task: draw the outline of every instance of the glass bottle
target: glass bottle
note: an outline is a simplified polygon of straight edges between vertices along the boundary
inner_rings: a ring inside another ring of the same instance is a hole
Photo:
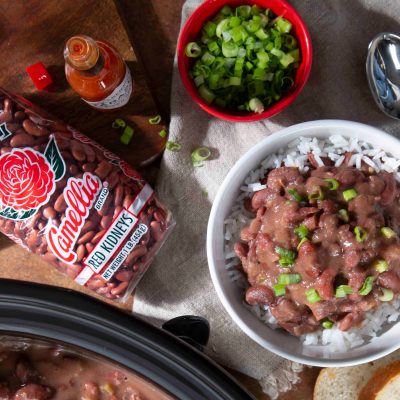
[[[84,35],[71,37],[67,42],[64,49],[65,67],[65,72],[67,80],[74,91],[87,103],[96,109],[103,111],[118,109],[128,103],[132,93],[132,79],[129,69],[116,49],[108,43],[103,41],[96,41],[89,37]]]

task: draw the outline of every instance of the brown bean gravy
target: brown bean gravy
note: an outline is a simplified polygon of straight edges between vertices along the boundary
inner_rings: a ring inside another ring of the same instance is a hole
[[[60,347],[36,343],[15,347],[15,342],[6,343],[1,336],[0,349],[0,400],[153,400],[172,400],[172,398],[156,386],[133,373],[99,359],[65,350]]]
[[[376,173],[365,165],[360,170],[346,165],[336,168],[332,166],[315,167],[303,175],[297,168],[283,167],[271,170],[262,181],[267,187],[255,193],[245,206],[256,215],[241,232],[241,241],[235,244],[235,251],[241,261],[241,266],[250,285],[246,292],[246,301],[251,305],[267,306],[281,327],[296,336],[322,329],[329,329],[336,324],[343,332],[362,322],[367,311],[376,308],[384,301],[390,301],[400,293],[400,203],[399,188],[392,174],[385,172]]]

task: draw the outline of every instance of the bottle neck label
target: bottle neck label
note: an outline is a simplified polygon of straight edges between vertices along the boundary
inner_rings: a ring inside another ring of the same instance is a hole
[[[119,108],[127,104],[131,96],[133,88],[132,85],[132,79],[130,71],[127,65],[126,67],[126,72],[124,78],[121,83],[117,86],[111,94],[102,100],[93,102],[89,101],[83,99],[86,103],[98,109],[110,110],[111,109]]]

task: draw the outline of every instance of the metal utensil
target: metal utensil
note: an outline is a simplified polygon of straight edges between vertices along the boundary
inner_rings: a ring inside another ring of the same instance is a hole
[[[366,70],[369,86],[375,101],[380,109],[389,116],[396,119],[400,119],[400,36],[390,33],[385,32],[379,34],[373,38],[369,45],[366,66]]]

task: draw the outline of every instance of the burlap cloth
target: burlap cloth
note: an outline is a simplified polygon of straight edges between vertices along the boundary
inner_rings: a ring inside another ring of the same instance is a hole
[[[184,314],[194,314],[206,317],[211,323],[211,337],[206,353],[221,364],[234,368],[258,379],[265,390],[272,398],[276,398],[278,392],[288,390],[297,379],[297,372],[303,367],[287,361],[262,348],[245,335],[235,324],[222,306],[213,287],[208,270],[205,247],[207,222],[212,202],[223,179],[232,166],[247,150],[269,134],[296,123],[317,119],[332,118],[347,119],[371,124],[394,134],[400,132],[398,122],[387,117],[379,111],[370,94],[365,75],[365,63],[368,43],[375,34],[384,31],[400,33],[400,0],[290,0],[306,22],[312,38],[314,62],[310,78],[304,90],[293,104],[285,111],[269,120],[248,124],[225,122],[212,117],[201,110],[191,99],[184,89],[175,62],[171,100],[172,113],[169,138],[182,144],[182,150],[178,152],[166,151],[162,163],[157,189],[160,197],[173,211],[177,225],[168,241],[139,285],[134,305],[134,312],[158,325],[170,318]],[[197,146],[206,146],[213,149],[213,157],[201,168],[192,168],[190,153]],[[202,1],[188,0],[183,7],[182,22],[186,19]]]

